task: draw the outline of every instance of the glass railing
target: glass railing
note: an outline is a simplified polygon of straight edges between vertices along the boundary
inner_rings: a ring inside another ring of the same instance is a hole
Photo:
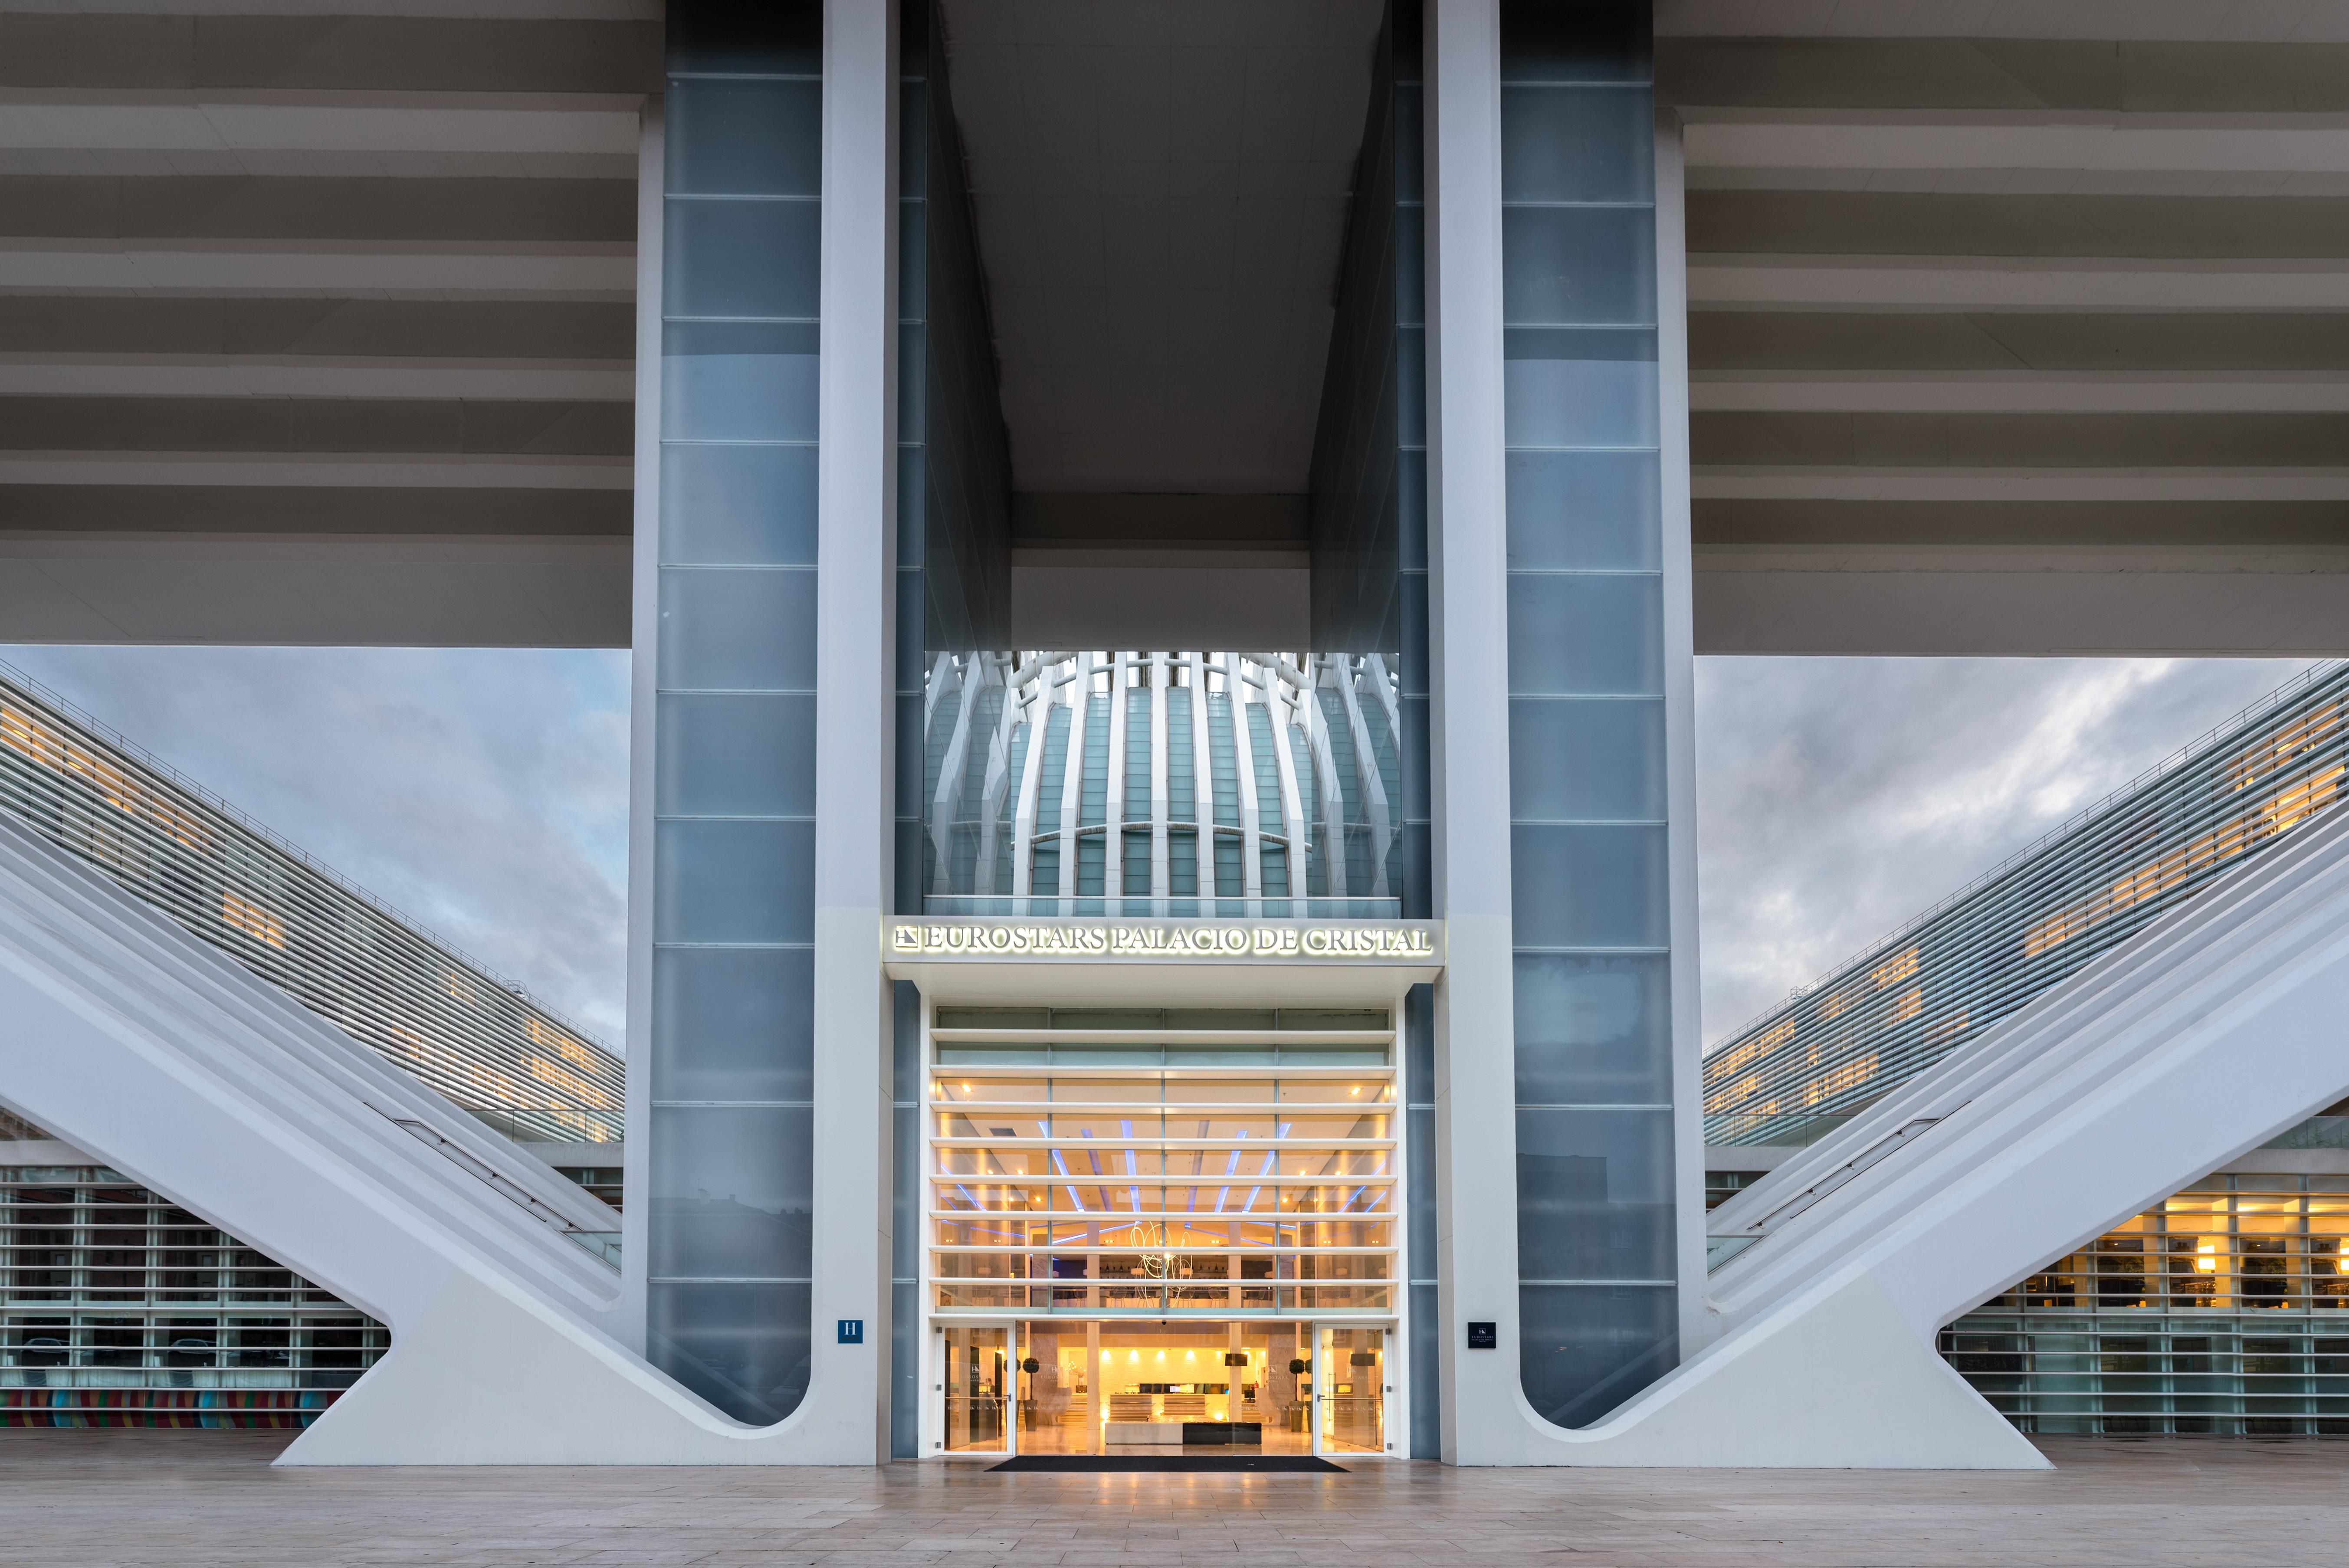
[[[565,1231],[565,1234],[584,1250],[617,1271],[622,1265],[622,1249],[621,1232]]]

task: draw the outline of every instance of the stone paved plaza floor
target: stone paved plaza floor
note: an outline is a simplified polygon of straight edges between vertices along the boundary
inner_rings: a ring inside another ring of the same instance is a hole
[[[2057,1470],[2033,1474],[1805,1471],[1459,1471],[1425,1464],[1371,1463],[1348,1475],[1004,1475],[929,1463],[866,1470],[271,1470],[287,1434],[255,1432],[0,1429],[0,1564],[617,1564],[1061,1565],[1327,1564],[1368,1568],[1394,1564],[1858,1565],[2339,1564],[2349,1562],[2349,1441],[2043,1439]]]

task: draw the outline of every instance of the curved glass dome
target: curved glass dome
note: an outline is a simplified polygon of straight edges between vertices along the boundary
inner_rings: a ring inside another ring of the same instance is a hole
[[[1208,652],[980,652],[934,655],[925,683],[921,887],[926,913],[1398,918],[1402,881],[1398,683],[1382,655]]]

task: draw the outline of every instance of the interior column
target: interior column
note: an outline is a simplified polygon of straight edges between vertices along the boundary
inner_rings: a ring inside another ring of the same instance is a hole
[[[1244,1418],[1243,1400],[1243,1385],[1247,1373],[1245,1365],[1232,1365],[1230,1356],[1242,1350],[1242,1324],[1236,1319],[1227,1324],[1226,1378],[1227,1385],[1227,1420],[1237,1424]]]
[[[1106,1446],[1102,1443],[1102,1387],[1101,1340],[1101,1324],[1096,1320],[1086,1325],[1087,1405],[1087,1432],[1085,1452],[1101,1453]]]

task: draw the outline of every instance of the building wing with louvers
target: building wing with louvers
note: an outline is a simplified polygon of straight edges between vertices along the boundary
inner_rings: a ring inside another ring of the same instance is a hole
[[[625,1071],[619,1057],[508,983],[399,916],[23,679],[0,676],[0,805],[49,841],[98,866],[140,898],[508,1136],[540,1142],[619,1141]]]

